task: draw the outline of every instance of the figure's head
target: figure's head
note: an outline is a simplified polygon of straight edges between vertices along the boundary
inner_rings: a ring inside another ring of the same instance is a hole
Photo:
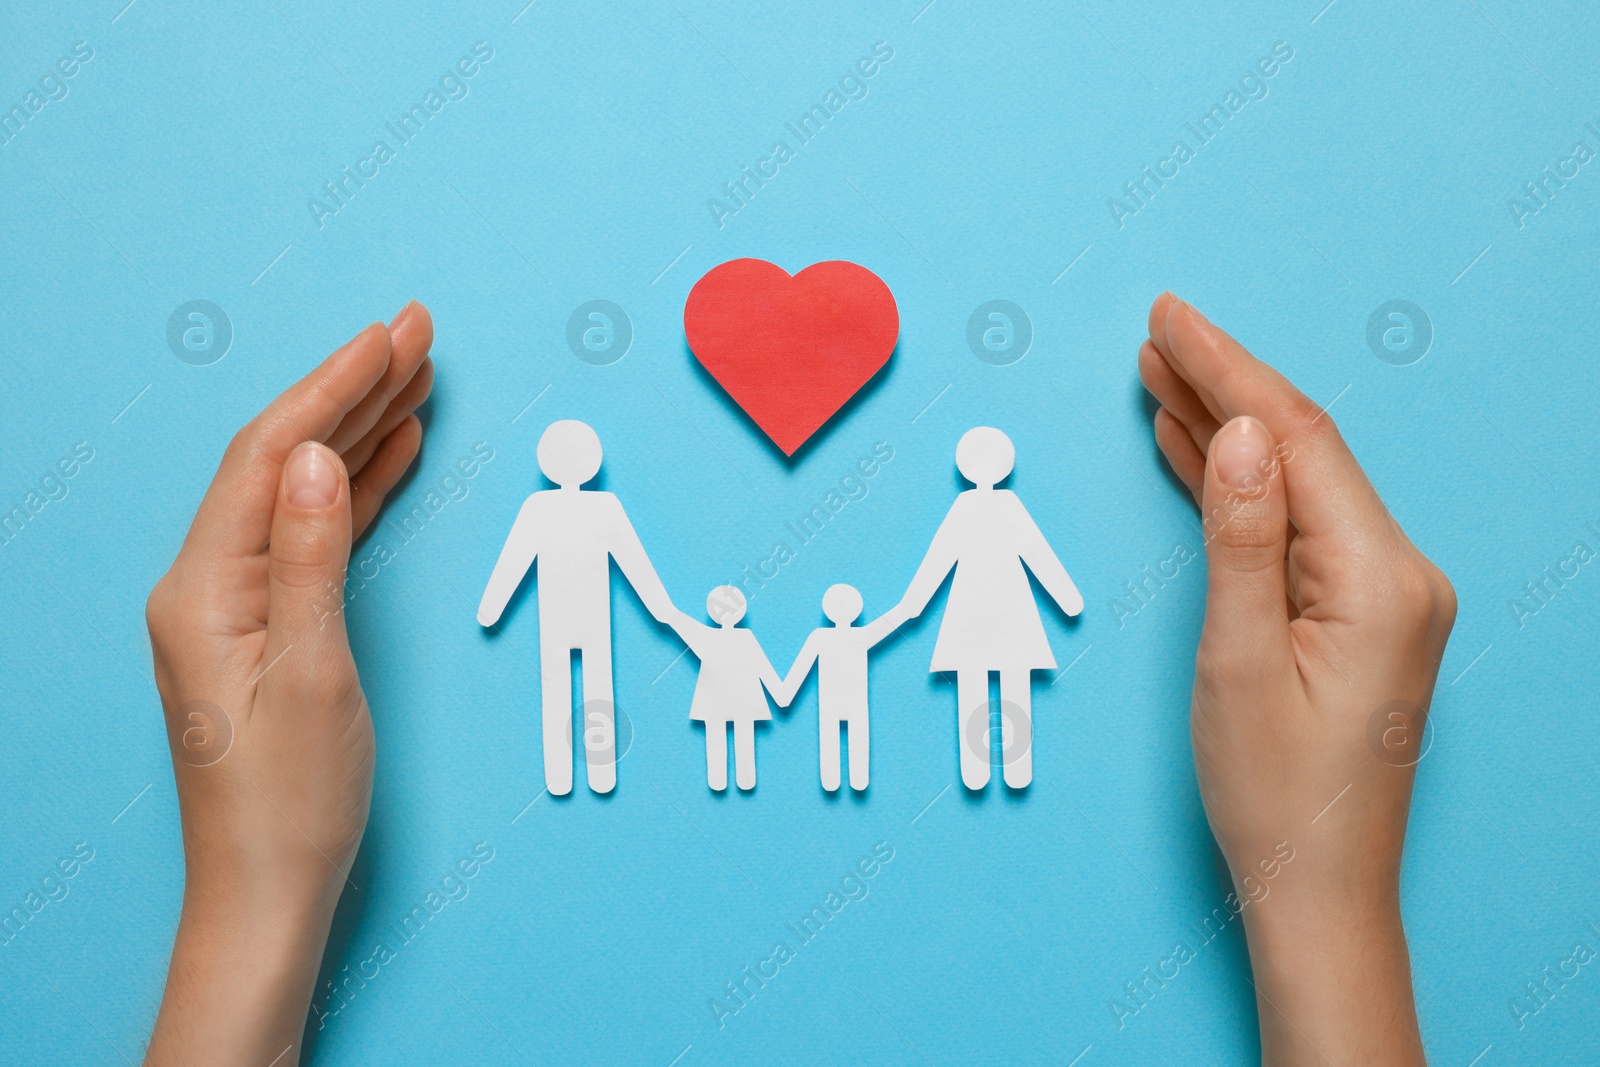
[[[719,626],[726,628],[736,625],[745,615],[747,602],[742,592],[735,586],[723,585],[713,589],[708,596],[706,604],[708,616]]]
[[[1015,455],[1013,443],[1002,431],[989,427],[975,427],[964,434],[957,445],[956,458],[958,469],[963,476],[979,488],[990,489],[1006,478],[1013,469]]]
[[[830,586],[823,595],[822,609],[825,616],[837,626],[847,626],[858,618],[863,608],[862,597],[854,587],[843,583]]]
[[[563,488],[577,488],[594,477],[600,468],[602,457],[601,443],[595,431],[585,423],[575,420],[561,420],[551,424],[544,432],[537,447],[537,459],[541,470],[548,479]]]

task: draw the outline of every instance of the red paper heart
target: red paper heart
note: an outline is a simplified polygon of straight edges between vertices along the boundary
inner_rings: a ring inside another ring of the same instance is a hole
[[[843,260],[817,263],[792,276],[773,263],[749,257],[726,262],[707,272],[692,288],[683,311],[687,342],[698,361],[786,455],[792,455],[887,363],[898,339],[898,311],[892,294],[884,282],[867,268]]]

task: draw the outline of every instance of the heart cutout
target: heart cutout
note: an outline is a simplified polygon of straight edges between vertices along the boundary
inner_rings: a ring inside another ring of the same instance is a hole
[[[708,271],[692,288],[684,308],[684,330],[693,355],[729,395],[788,457],[793,454],[888,362],[898,338],[898,309],[888,286],[870,270],[848,261],[828,261],[811,265],[792,276],[772,262],[745,257],[727,262]]]

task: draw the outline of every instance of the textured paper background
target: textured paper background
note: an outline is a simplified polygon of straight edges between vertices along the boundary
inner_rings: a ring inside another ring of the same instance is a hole
[[[1519,624],[1511,600],[1581,541],[1600,550],[1593,314],[1600,162],[1591,162],[1519,227],[1506,201],[1600,125],[1596,14],[1582,3],[1262,4],[732,4],[695,0],[607,7],[553,0],[361,7],[288,0],[233,6],[114,0],[7,9],[0,105],[16,106],[79,40],[95,54],[0,152],[0,493],[9,508],[80,441],[95,458],[1,550],[2,904],[10,909],[80,840],[96,857],[0,954],[0,1059],[77,1064],[136,1061],[157,1003],[183,880],[176,803],[141,614],[233,429],[360,326],[420,297],[434,310],[438,375],[422,462],[396,504],[414,508],[481,441],[495,456],[410,542],[385,525],[356,553],[395,552],[350,603],[351,630],[378,728],[379,759],[371,825],[338,918],[324,981],[352,972],[480,841],[495,858],[318,1033],[314,1059],[326,1063],[1239,1064],[1256,1055],[1254,1000],[1236,923],[1121,1027],[1110,1005],[1223,900],[1228,886],[1196,793],[1185,716],[1205,575],[1196,561],[1122,626],[1108,603],[1181,544],[1199,549],[1193,510],[1155,452],[1133,363],[1149,300],[1166,286],[1191,299],[1331,410],[1401,524],[1455,581],[1463,608],[1444,665],[1414,807],[1403,887],[1421,1017],[1433,1063],[1488,1066],[1600,1060],[1600,974],[1586,969],[1519,1030],[1510,1001],[1581,942],[1600,949],[1595,627],[1594,563]],[[1035,786],[969,797],[958,787],[953,687],[925,671],[937,615],[897,637],[874,661],[873,787],[865,798],[824,796],[817,782],[814,686],[760,735],[754,795],[709,794],[700,732],[687,721],[692,663],[619,587],[614,613],[618,700],[636,732],[613,796],[539,800],[535,601],[523,595],[498,639],[474,624],[474,604],[521,499],[539,486],[533,444],[560,417],[590,421],[608,448],[603,486],[621,495],[675,600],[694,611],[711,586],[737,578],[881,441],[895,457],[751,602],[749,622],[781,664],[798,648],[831,581],[852,581],[879,611],[897,598],[958,485],[953,444],[973,424],[1002,426],[1019,446],[1014,487],[1052,541],[1089,603],[1077,625],[1045,613],[1063,675],[1036,684]],[[793,463],[783,460],[691,364],[679,320],[686,291],[710,265],[749,254],[787,267],[850,258],[883,276],[900,302],[901,344],[885,375]],[[1107,205],[1282,40],[1294,58],[1120,229]],[[721,1030],[709,1006],[881,841],[895,858]],[[164,339],[172,310],[197,298],[223,307],[235,334],[225,359],[203,368],[179,362]],[[1391,298],[1424,307],[1436,334],[1424,360],[1397,368],[1367,348],[1367,316]],[[567,316],[593,298],[625,308],[635,337],[621,362],[593,367],[567,349]],[[1020,363],[993,367],[967,348],[968,315],[994,298],[1024,307],[1035,337]],[[494,56],[404,147],[385,129],[481,41]],[[785,129],[882,40],[894,55],[804,147]],[[794,157],[720,228],[706,203],[781,138]],[[319,226],[307,202],[382,139],[396,155]]]

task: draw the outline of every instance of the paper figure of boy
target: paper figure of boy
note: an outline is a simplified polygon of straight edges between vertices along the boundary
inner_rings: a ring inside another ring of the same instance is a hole
[[[835,584],[827,589],[821,602],[824,615],[834,625],[817,628],[808,636],[782,684],[782,690],[773,692],[781,707],[789,704],[815,663],[818,674],[819,759],[822,787],[831,792],[839,790],[841,776],[840,729],[848,729],[849,780],[852,790],[866,790],[869,779],[868,652],[909,617],[895,608],[866,626],[852,626],[864,607],[860,593],[849,584]]]
[[[727,786],[727,730],[730,725],[734,733],[736,781],[740,790],[752,790],[756,783],[754,723],[773,719],[763,687],[778,698],[783,684],[752,631],[736,625],[744,616],[748,604],[738,587],[723,585],[712,590],[707,599],[707,613],[717,626],[708,626],[679,611],[672,621],[673,627],[701,664],[691,706],[690,719],[703,722],[705,728],[708,786],[722,792]]]

